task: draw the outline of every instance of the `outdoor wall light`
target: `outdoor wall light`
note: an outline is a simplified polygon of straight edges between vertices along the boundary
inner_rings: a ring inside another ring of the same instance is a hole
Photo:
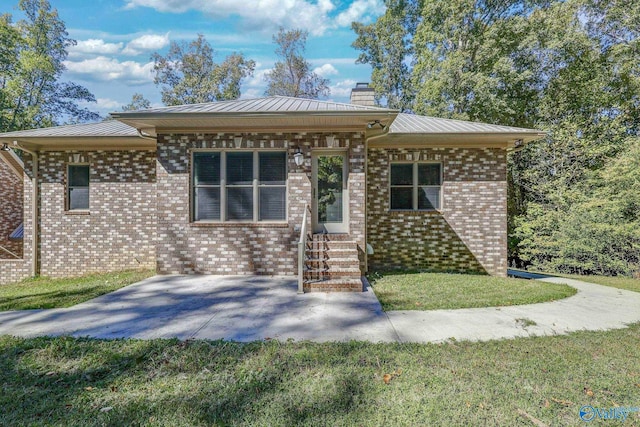
[[[1,150],[4,151],[10,151],[10,149],[7,143],[3,143]]]
[[[302,166],[304,162],[304,157],[299,146],[295,148],[294,156],[294,160],[296,165],[298,166]]]

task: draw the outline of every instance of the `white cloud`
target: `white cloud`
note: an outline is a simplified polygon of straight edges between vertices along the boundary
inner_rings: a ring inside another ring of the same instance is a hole
[[[366,21],[370,19],[374,16],[379,16],[386,10],[382,0],[354,0],[346,10],[340,13],[336,18],[337,25],[341,27],[349,27],[353,21]]]
[[[321,66],[314,69],[313,72],[323,77],[326,77],[339,74],[338,70],[331,64],[327,63]]]
[[[68,73],[78,75],[88,80],[105,81],[113,81],[117,80],[129,85],[134,85],[148,83],[153,80],[152,72],[153,68],[153,61],[143,64],[133,61],[125,61],[121,62],[114,58],[109,58],[102,56],[77,62],[69,61],[64,62]]]
[[[138,37],[129,42],[122,52],[124,54],[133,56],[138,55],[146,51],[158,50],[169,44],[169,35],[168,33],[164,35],[155,35],[151,34]]]
[[[340,81],[335,84],[330,86],[331,96],[339,98],[345,98],[349,99],[352,90],[355,86],[357,82],[351,79],[347,79]]]
[[[83,55],[88,55],[95,54],[97,55],[114,54],[118,53],[123,47],[123,43],[107,43],[101,39],[90,39],[84,40],[77,41],[77,45],[68,47],[70,56],[75,57]]]
[[[233,15],[241,17],[241,27],[247,29],[273,30],[279,26],[304,29],[315,35],[322,35],[329,29],[338,26],[348,27],[354,20],[359,21],[368,19],[384,10],[383,0],[356,0],[345,10],[334,16],[336,11],[336,0],[264,0],[248,2],[233,0],[127,0],[126,8],[147,7],[166,13],[182,13],[192,10],[196,10],[216,18],[225,18]]]

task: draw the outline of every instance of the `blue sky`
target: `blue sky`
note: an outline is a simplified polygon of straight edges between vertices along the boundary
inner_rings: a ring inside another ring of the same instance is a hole
[[[262,97],[265,89],[264,73],[274,66],[275,58],[272,36],[280,26],[287,28],[300,28],[309,31],[306,57],[316,72],[331,80],[331,100],[348,102],[349,92],[356,82],[370,80],[371,69],[368,65],[354,64],[359,52],[350,47],[356,37],[350,27],[352,21],[371,22],[384,11],[383,0],[97,0],[49,0],[65,23],[69,34],[79,43],[69,51],[64,78],[85,86],[97,97],[99,103],[87,105],[102,114],[118,110],[130,101],[133,93],[140,92],[156,106],[161,106],[160,90],[153,84],[151,54],[156,51],[165,54],[171,41],[193,41],[199,33],[203,34],[217,53],[217,63],[232,52],[240,52],[257,63],[254,77],[243,81],[242,97]],[[0,0],[0,13],[11,13],[16,21],[22,18],[15,8],[18,0]]]

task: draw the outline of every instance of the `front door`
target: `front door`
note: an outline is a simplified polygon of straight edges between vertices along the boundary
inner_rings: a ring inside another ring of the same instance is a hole
[[[348,194],[347,187],[348,165],[346,152],[335,152],[317,152],[312,154],[313,196],[313,224],[314,232],[339,233],[348,233]]]

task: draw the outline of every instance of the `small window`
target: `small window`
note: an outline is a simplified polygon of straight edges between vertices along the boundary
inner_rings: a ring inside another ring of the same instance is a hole
[[[89,165],[68,165],[68,188],[67,192],[68,210],[89,210]]]
[[[440,163],[393,163],[390,168],[390,206],[391,210],[437,210],[441,208],[440,198],[441,200],[442,167]]]
[[[286,197],[287,153],[283,151],[221,151],[217,152],[199,151],[193,153],[193,221],[286,221]]]

